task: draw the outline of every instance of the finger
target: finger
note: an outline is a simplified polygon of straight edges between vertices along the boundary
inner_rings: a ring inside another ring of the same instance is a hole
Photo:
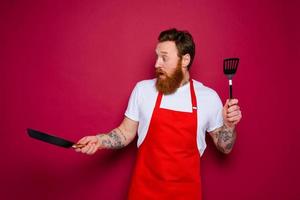
[[[81,152],[82,151],[81,148],[75,148],[73,149],[77,152]]]
[[[97,142],[97,138],[94,136],[85,136],[87,137],[83,137],[83,138],[79,140],[77,144],[87,145],[91,143],[96,143]]]
[[[93,150],[92,148],[91,154],[97,153],[96,152],[98,149],[98,147],[95,143],[95,145],[93,145]]]
[[[229,101],[229,99],[227,99],[225,103],[224,107],[227,107],[225,108],[229,107],[229,103],[228,105]]]
[[[228,103],[229,108],[230,107],[234,105],[237,105],[238,103],[238,99],[230,99]]]
[[[89,136],[86,136],[82,138],[76,143],[81,144],[86,144],[89,140]]]
[[[239,111],[235,111],[235,112],[228,114],[228,118],[236,117],[240,117],[241,116],[241,112]]]
[[[227,99],[224,106],[223,107],[223,114],[227,114],[229,106],[228,107],[229,99]]]
[[[87,153],[87,154],[91,155],[95,153],[97,149],[96,150],[96,145],[94,144],[92,144],[91,147]]]
[[[87,145],[83,144],[75,143],[77,144],[73,144],[72,147],[76,152],[81,152],[81,149]]]
[[[85,153],[85,151],[89,148],[88,145],[89,144],[77,144],[79,143],[75,144],[71,147],[77,152]]]
[[[83,153],[87,153],[90,149],[91,148],[91,144],[86,145],[85,147],[81,148],[81,152]]]
[[[238,123],[240,121],[241,117],[241,115],[239,115],[237,116],[231,117],[227,119],[229,122],[234,123]]]
[[[74,149],[78,149],[82,148],[86,146],[86,144],[83,144],[77,143],[72,146]]]
[[[87,150],[86,154],[90,154],[93,150],[93,148],[94,144],[91,144],[89,149]]]
[[[235,111],[239,111],[240,109],[241,108],[237,105],[232,105],[234,106],[229,107],[227,111],[227,113],[234,112]]]
[[[239,110],[235,110],[237,111],[234,111],[227,113],[227,118],[230,118],[241,115],[241,111]]]

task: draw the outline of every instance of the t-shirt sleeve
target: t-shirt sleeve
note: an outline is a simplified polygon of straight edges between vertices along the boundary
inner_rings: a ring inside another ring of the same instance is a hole
[[[138,83],[133,90],[131,94],[127,108],[125,114],[126,117],[130,118],[130,119],[138,122],[139,120],[139,105],[138,100],[139,94],[138,89],[139,91]]]
[[[223,126],[223,117],[222,115],[223,105],[220,98],[217,93],[214,93],[213,98],[213,102],[212,100],[213,106],[212,104],[212,109],[210,117],[208,124],[207,132],[210,132],[214,130]]]

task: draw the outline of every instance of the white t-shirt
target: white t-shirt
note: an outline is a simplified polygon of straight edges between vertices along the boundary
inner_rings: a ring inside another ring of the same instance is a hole
[[[222,103],[217,93],[213,90],[205,86],[200,82],[193,80],[194,87],[197,101],[197,111],[198,120],[197,129],[197,145],[201,156],[206,148],[205,135],[206,131],[209,132],[215,130],[223,125],[222,110]],[[148,131],[150,120],[151,119],[158,93],[155,87],[156,79],[139,81],[132,92],[125,115],[127,117],[135,121],[139,122],[138,129],[138,137],[137,146],[139,147],[143,142]],[[190,82],[181,87],[173,94],[167,95],[163,95],[160,107],[177,111],[192,112],[192,106],[190,90]]]

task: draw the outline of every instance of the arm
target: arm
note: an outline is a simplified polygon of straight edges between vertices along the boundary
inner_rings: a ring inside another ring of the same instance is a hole
[[[213,140],[215,145],[221,152],[226,154],[230,153],[234,145],[236,138],[236,125],[238,124],[242,117],[240,109],[238,105],[238,100],[236,99],[230,99],[232,100],[227,100],[226,103],[223,108],[223,117],[224,125],[221,127],[210,132],[209,133]]]
[[[236,133],[235,128],[230,128],[225,126],[227,125],[223,125],[222,127],[215,130],[209,133],[212,138],[217,149],[223,153],[226,154],[230,153],[232,149],[236,139]]]
[[[75,148],[76,151],[88,154],[93,154],[99,149],[119,149],[124,147],[128,145],[135,138],[138,126],[138,122],[132,120],[126,117],[125,117],[121,124],[110,132],[108,133],[95,135],[93,136],[88,136],[84,137],[77,142],[77,144],[81,144],[85,146],[81,148]]]

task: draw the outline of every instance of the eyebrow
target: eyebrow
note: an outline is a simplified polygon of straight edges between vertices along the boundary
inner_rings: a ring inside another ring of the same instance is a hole
[[[156,50],[157,55],[159,53],[166,55],[169,53],[165,51],[161,51],[159,52]]]

